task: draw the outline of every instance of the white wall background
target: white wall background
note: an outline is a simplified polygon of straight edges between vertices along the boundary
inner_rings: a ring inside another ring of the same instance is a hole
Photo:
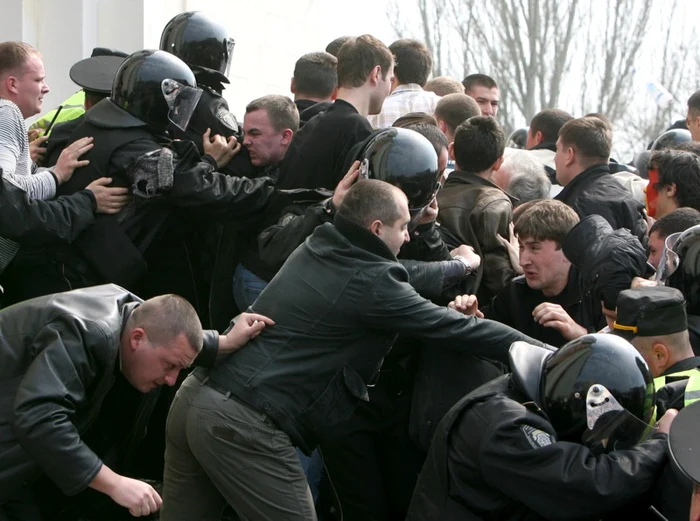
[[[338,36],[370,33],[389,44],[395,39],[386,17],[386,0],[65,0],[0,0],[0,41],[22,40],[36,47],[43,56],[50,92],[44,99],[44,113],[56,106],[78,89],[67,75],[72,64],[89,55],[95,46],[109,47],[131,52],[146,48],[158,48],[162,28],[176,14],[189,10],[200,10],[227,26],[236,42],[230,74],[231,84],[224,93],[234,113],[241,117],[246,104],[254,98],[271,93],[290,95],[289,86],[295,61],[303,54],[324,49],[329,42]]]

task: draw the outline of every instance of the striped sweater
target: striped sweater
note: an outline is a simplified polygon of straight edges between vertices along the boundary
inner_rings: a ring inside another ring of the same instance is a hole
[[[56,182],[54,176],[49,170],[39,169],[31,161],[28,138],[23,116],[16,104],[8,100],[0,99],[0,167],[6,180],[24,189],[32,199],[52,199],[56,193]],[[15,255],[19,247],[15,242],[0,237],[0,273],[4,270]]]

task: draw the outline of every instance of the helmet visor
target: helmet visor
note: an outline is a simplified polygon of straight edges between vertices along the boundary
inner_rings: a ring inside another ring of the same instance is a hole
[[[225,70],[221,72],[227,77],[228,77],[230,70],[231,66],[232,56],[235,44],[235,40],[231,38],[228,38],[225,43],[226,45],[226,53]]]
[[[593,384],[588,390],[586,402],[587,427],[582,436],[582,443],[598,454],[605,453],[615,450],[628,449],[650,437],[657,430],[649,423],[653,415],[653,401],[649,400],[648,414],[645,422],[628,411],[619,403],[606,387],[599,384]],[[649,389],[653,390],[653,386]]]
[[[685,232],[678,232],[672,234],[667,237],[664,244],[664,248],[654,280],[655,281],[661,284],[666,284],[670,276],[677,270],[680,263],[680,259],[678,255],[674,250],[679,238]]]
[[[164,79],[161,84],[161,89],[165,100],[169,108],[168,117],[169,121],[181,130],[185,131],[195,110],[202,93],[201,89],[189,86],[172,79]]]

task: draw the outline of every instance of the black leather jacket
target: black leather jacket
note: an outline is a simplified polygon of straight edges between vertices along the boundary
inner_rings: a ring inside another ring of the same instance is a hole
[[[594,214],[598,214],[607,220],[614,230],[626,227],[645,247],[647,243],[647,226],[644,214],[644,208],[642,204],[635,200],[632,194],[616,180],[611,176],[609,164],[593,165],[576,176],[555,198],[573,208],[581,219]]]
[[[25,190],[2,178],[2,169],[0,169],[0,232],[0,236],[13,240],[23,245],[40,245],[58,240],[69,243],[75,240],[80,233],[94,223],[95,219],[94,211],[96,207],[95,197],[91,191],[83,190],[69,197],[60,197],[54,201],[30,200]]]
[[[0,313],[0,360],[0,502],[10,499],[44,472],[66,495],[74,495],[86,488],[103,464],[92,450],[83,443],[81,436],[95,419],[119,369],[118,356],[122,327],[130,314],[143,300],[115,285],[104,285],[32,299],[8,308]],[[211,364],[218,348],[218,333],[209,331],[205,333],[204,347],[196,361],[200,364]]]
[[[306,242],[296,250],[256,301],[252,309],[273,319],[276,325],[268,329],[209,373],[211,384],[273,418],[290,437],[293,443],[308,453],[320,442],[333,439],[342,429],[359,402],[368,400],[367,385],[373,382],[385,356],[394,344],[397,334],[429,340],[435,349],[450,348],[467,351],[475,355],[505,361],[510,343],[524,339],[539,343],[510,328],[494,322],[465,316],[450,309],[437,306],[419,296],[408,283],[408,273],[380,238],[337,213],[333,224],[325,224],[315,230]]]

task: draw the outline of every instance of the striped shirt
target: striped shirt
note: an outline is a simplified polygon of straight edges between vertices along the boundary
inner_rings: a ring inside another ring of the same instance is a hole
[[[52,199],[56,193],[56,183],[53,175],[49,170],[37,168],[31,160],[27,133],[23,116],[16,104],[8,100],[0,99],[0,167],[3,173],[3,178],[25,190],[31,199]],[[0,274],[14,257],[19,247],[17,243],[4,238],[0,237]]]

